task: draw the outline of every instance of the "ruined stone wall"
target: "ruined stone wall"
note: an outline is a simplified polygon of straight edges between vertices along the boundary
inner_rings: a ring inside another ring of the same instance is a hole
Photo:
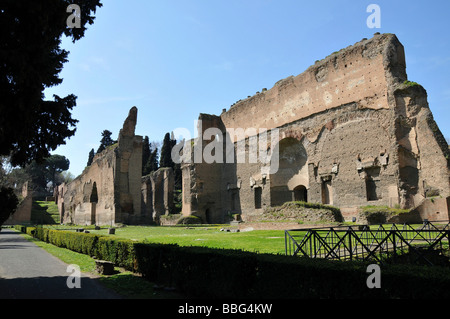
[[[397,118],[396,125],[396,135],[399,147],[399,170],[401,182],[400,189],[402,196],[401,201],[407,206],[419,206],[426,198],[435,196],[444,197],[450,196],[450,182],[448,173],[450,160],[450,154],[447,143],[435,122],[427,101],[427,95],[424,88],[414,83],[400,86],[395,92]]]
[[[134,106],[130,111],[119,134],[118,143],[95,155],[91,165],[85,169],[83,173],[62,189],[59,193],[60,211],[63,215],[62,222],[66,224],[91,225],[114,225],[118,223],[133,224],[143,223],[141,216],[141,184],[142,162],[142,147],[143,141],[141,136],[136,136],[134,132],[137,118],[137,110]]]
[[[22,194],[21,192],[22,199],[14,214],[8,218],[8,220],[3,224],[8,225],[14,225],[20,223],[31,223],[31,217],[33,198],[33,193],[31,188],[29,182],[25,182],[22,188]]]
[[[142,136],[135,135],[135,129],[137,121],[137,110],[134,106],[130,111],[128,116],[124,123],[123,127],[119,133],[117,153],[117,169],[115,172],[115,193],[116,199],[120,208],[120,214],[117,219],[122,223],[131,224],[141,224],[147,221],[141,219],[141,189],[142,167],[142,154],[143,140]]]
[[[142,213],[142,218],[150,223],[160,224],[160,216],[167,215],[173,213],[174,207],[174,174],[172,168],[160,168],[160,169],[146,176],[142,176],[142,184],[141,188],[142,194],[142,203],[141,207]]]
[[[82,174],[72,181],[66,188],[64,194],[64,215],[62,221],[65,224],[90,225],[114,225],[118,222],[116,214],[117,209],[116,205],[114,181],[117,164],[117,159],[115,153],[117,146],[111,147],[101,153],[96,155],[91,165],[84,170]]]
[[[403,47],[393,35],[378,35],[371,39],[361,41],[350,47],[334,53],[310,67],[304,72],[297,76],[291,76],[276,83],[273,88],[261,92],[237,103],[221,115],[225,127],[244,128],[248,127],[270,129],[277,127],[350,103],[359,102],[363,108],[380,109],[389,109],[388,88],[393,76],[401,76],[400,82],[406,80],[406,74],[396,71],[405,67]]]
[[[339,206],[347,219],[354,216],[358,206],[371,205],[410,208],[417,206],[430,192],[449,197],[448,147],[433,119],[427,103],[425,90],[419,86],[412,86],[407,83],[404,49],[394,34],[377,34],[370,40],[365,39],[349,47],[334,53],[310,67],[302,74],[279,81],[273,87],[237,103],[219,116],[200,115],[207,127],[216,126],[224,137],[233,140],[235,153],[239,155],[238,142],[244,138],[230,133],[234,129],[256,129],[259,134],[265,130],[279,130],[279,140],[266,144],[267,154],[276,149],[279,155],[279,169],[271,173],[267,163],[243,163],[211,164],[205,163],[183,164],[183,191],[186,195],[182,214],[194,213],[202,217],[213,209],[215,222],[222,220],[227,214],[239,212],[245,217],[261,214],[264,208],[279,205],[288,200],[303,200]],[[248,157],[252,133],[245,137],[245,152]],[[208,141],[196,140],[204,149]]]

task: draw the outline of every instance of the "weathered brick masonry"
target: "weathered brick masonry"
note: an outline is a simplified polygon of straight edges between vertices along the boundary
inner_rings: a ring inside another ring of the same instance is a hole
[[[210,222],[224,222],[230,214],[240,213],[245,221],[261,214],[265,207],[279,205],[287,201],[298,200],[329,204],[340,207],[347,220],[355,215],[357,207],[367,205],[384,205],[403,208],[428,207],[423,213],[428,218],[448,219],[449,173],[449,148],[434,120],[428,105],[426,91],[422,86],[407,81],[404,48],[394,34],[376,34],[372,39],[364,39],[317,62],[300,75],[289,77],[278,82],[272,88],[237,102],[219,116],[200,114],[198,136],[202,138],[190,142],[211,154],[210,142],[233,140],[235,158],[245,152],[247,163],[228,163],[224,158],[231,153],[223,146],[223,163],[199,163],[194,161],[194,147],[191,154],[184,154],[183,175],[183,215],[195,214]],[[245,135],[245,151],[238,148],[238,142],[243,139],[232,132],[239,128],[250,131],[273,133],[278,128],[279,138],[273,146],[268,137],[267,154],[279,150],[279,169],[271,173],[268,163],[250,163],[248,158],[251,147],[252,133]],[[431,195],[444,199],[438,208],[425,205]],[[204,133],[212,126],[220,131],[215,138],[204,137]]]

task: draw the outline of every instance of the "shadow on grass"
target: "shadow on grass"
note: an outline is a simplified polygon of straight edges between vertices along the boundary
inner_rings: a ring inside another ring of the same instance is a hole
[[[168,290],[163,287],[159,287],[137,275],[127,271],[123,272],[117,270],[117,267],[114,275],[107,276],[103,276],[99,278],[100,283],[106,287],[118,293],[128,299],[185,299],[186,297],[175,291]]]
[[[33,201],[32,205],[31,220],[32,222],[40,224],[52,225],[53,224],[59,224],[59,214],[54,213],[54,209],[50,208],[50,205],[55,205],[56,207],[56,204],[37,201]]]

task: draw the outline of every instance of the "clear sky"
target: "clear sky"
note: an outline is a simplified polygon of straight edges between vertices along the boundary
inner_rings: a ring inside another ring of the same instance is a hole
[[[149,137],[150,141],[162,141],[165,134],[177,128],[186,128],[194,134],[195,121],[200,113],[219,114],[234,103],[265,88],[270,89],[278,80],[301,73],[316,61],[365,38],[371,38],[375,32],[396,34],[406,51],[407,72],[409,80],[420,83],[427,90],[430,107],[439,126],[445,137],[450,137],[450,116],[448,110],[450,102],[450,43],[449,28],[450,0],[426,1],[421,0],[393,1],[332,0],[328,1],[267,0],[102,0],[104,6],[97,11],[95,23],[90,26],[83,39],[73,44],[68,39],[63,39],[63,48],[70,51],[69,60],[61,73],[64,83],[46,91],[46,96],[74,94],[79,97],[72,116],[79,120],[76,135],[68,140],[53,153],[66,156],[71,162],[69,171],[77,177],[87,164],[89,150],[98,148],[102,130],[109,129],[116,139],[131,106],[138,107],[138,122],[135,134]],[[366,11],[369,4],[377,4],[381,10],[381,28],[369,28],[366,22],[371,13]]]

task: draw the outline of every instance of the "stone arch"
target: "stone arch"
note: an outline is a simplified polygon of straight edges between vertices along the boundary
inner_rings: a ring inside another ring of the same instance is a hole
[[[273,165],[279,168],[270,174],[270,190],[271,206],[278,206],[284,203],[295,199],[295,194],[294,189],[300,185],[304,187],[304,191],[309,187],[308,162],[308,155],[303,143],[296,138],[292,137],[285,137],[276,145],[272,156],[272,160],[278,160],[278,165]]]
[[[307,202],[308,200],[307,192],[307,188],[303,185],[297,185],[299,186],[295,187],[293,191],[294,195],[294,200],[296,201],[300,201]]]

